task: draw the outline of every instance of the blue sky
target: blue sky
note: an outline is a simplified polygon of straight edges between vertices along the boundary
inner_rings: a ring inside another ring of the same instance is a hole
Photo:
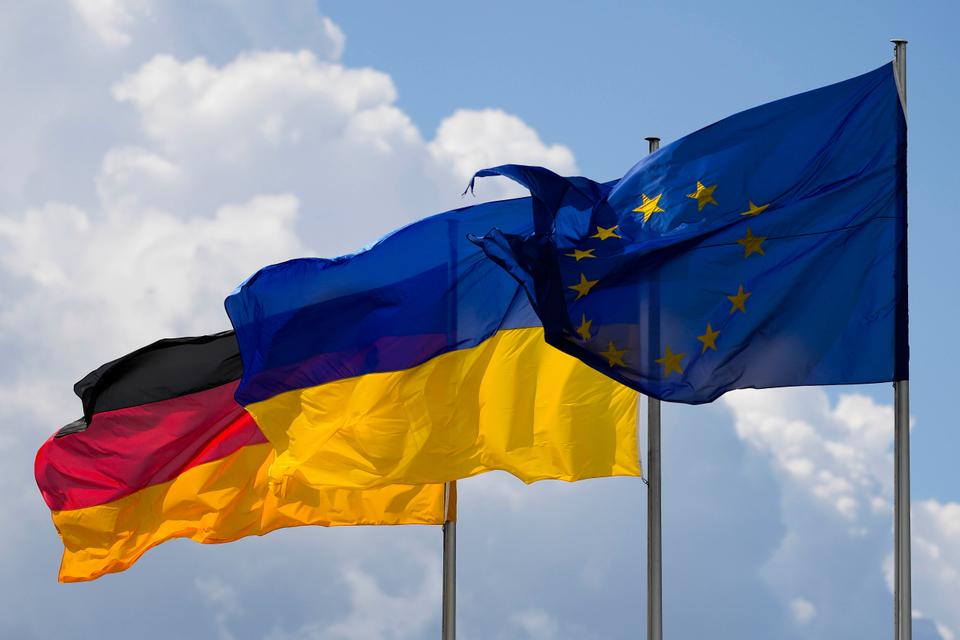
[[[343,254],[408,221],[464,203],[459,194],[473,169],[503,162],[535,163],[604,180],[621,175],[645,153],[647,134],[669,141],[736,111],[876,68],[891,58],[890,37],[909,38],[910,207],[915,638],[960,638],[960,469],[954,462],[960,443],[950,389],[958,299],[956,172],[950,154],[958,142],[957,3],[565,2],[422,3],[74,0],[5,4],[0,14],[0,77],[5,141],[0,150],[0,333],[0,474],[7,510],[0,548],[0,636],[14,638],[156,637],[420,639],[439,633],[439,530],[431,528],[299,529],[216,547],[175,541],[151,551],[130,571],[81,586],[55,583],[61,546],[32,478],[32,456],[45,437],[80,411],[71,384],[93,367],[159,337],[225,329],[222,299],[233,286],[260,266],[294,256]],[[664,612],[667,638],[881,638],[890,628],[892,391],[878,386],[736,393],[709,406],[664,408]],[[645,491],[636,478],[523,485],[507,475],[493,474],[461,483],[459,599],[462,638],[625,638],[644,630]],[[516,192],[491,180],[477,191],[482,198]]]

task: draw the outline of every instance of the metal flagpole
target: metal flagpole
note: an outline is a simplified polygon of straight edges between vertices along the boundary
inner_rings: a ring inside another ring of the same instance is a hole
[[[451,517],[451,507],[455,500],[456,481],[445,483],[444,498],[444,509],[445,517],[442,529],[443,541],[442,566],[442,609],[441,636],[442,640],[455,640],[456,634],[456,524],[455,519]]]
[[[894,601],[895,640],[910,640],[912,635],[910,513],[910,465],[909,442],[909,382],[905,379],[894,381],[895,437],[895,475],[894,504],[895,532],[894,536],[895,560]],[[894,72],[905,118],[907,111],[906,40],[894,38]]]
[[[647,512],[648,541],[647,548],[647,640],[662,640],[662,558],[661,535],[661,468],[660,421],[661,415],[660,400],[648,396],[648,426],[647,487],[648,491]],[[646,137],[649,144],[649,154],[659,150],[660,139],[656,137]],[[654,319],[651,311],[651,326]]]

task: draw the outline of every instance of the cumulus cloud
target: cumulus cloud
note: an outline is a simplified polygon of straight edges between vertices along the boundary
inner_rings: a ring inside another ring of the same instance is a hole
[[[913,602],[922,608],[923,614],[935,620],[939,632],[945,640],[952,640],[960,635],[960,613],[956,605],[960,587],[960,503],[944,503],[928,499],[915,502],[912,511],[912,531],[913,541],[912,554],[914,583]]]
[[[353,69],[320,61],[311,51],[304,50],[297,52],[260,52],[242,55],[220,69],[202,58],[182,62],[169,55],[157,55],[131,76],[115,86],[114,97],[121,102],[129,102],[137,108],[144,129],[149,136],[171,150],[203,148],[211,141],[223,143],[234,139],[235,146],[210,150],[224,161],[249,160],[250,145],[308,144],[313,141],[306,135],[329,136],[347,129],[351,116],[395,101],[397,91],[388,75],[371,69]]]
[[[121,0],[71,0],[71,4],[77,12],[90,27],[102,40],[106,45],[121,47],[129,44],[131,40],[128,30],[136,22],[137,17],[148,12],[149,4],[144,0],[135,1]]]
[[[90,208],[98,206],[90,178],[109,149],[119,145],[142,146],[144,134],[129,105],[115,101],[110,88],[160,54],[190,60],[201,56],[217,65],[226,65],[244,52],[310,50],[319,60],[337,61],[345,44],[345,35],[329,18],[318,13],[313,0],[287,0],[281,3],[265,3],[254,0],[175,2],[95,0],[37,0],[33,2],[5,3],[0,28],[0,54],[19,63],[0,66],[0,84],[11,89],[0,104],[0,119],[8,123],[0,155],[0,208],[35,206],[52,198]],[[209,210],[226,201],[240,201],[256,194],[229,194],[206,205]],[[42,55],[37,55],[38,34],[42,34]]]
[[[420,576],[407,576],[406,586],[394,592],[386,591],[375,576],[355,566],[343,570],[342,581],[349,593],[349,609],[341,619],[330,622],[311,622],[293,632],[275,629],[267,636],[267,640],[404,640],[423,637],[428,628],[437,621],[439,611],[441,574],[440,565],[436,557],[414,550],[414,557],[420,569]]]
[[[210,215],[186,219],[153,209],[95,215],[65,203],[50,203],[17,215],[0,217],[0,265],[4,279],[12,285],[12,303],[0,311],[1,344],[8,353],[23,356],[22,374],[32,370],[31,362],[44,365],[32,374],[47,377],[48,357],[74,366],[93,357],[107,359],[119,349],[132,349],[151,339],[181,333],[218,331],[227,325],[222,309],[222,297],[245,275],[265,263],[298,255],[303,250],[293,226],[298,213],[298,200],[292,195],[259,196],[242,203],[222,206]]]
[[[561,145],[544,143],[533,129],[519,119],[499,110],[457,111],[442,122],[432,140],[427,140],[396,103],[397,91],[389,76],[373,69],[347,67],[304,51],[247,52],[220,66],[204,58],[183,59],[159,54],[112,87],[114,98],[134,111],[146,137],[138,148],[114,152],[104,164],[99,192],[117,202],[149,194],[153,202],[171,210],[186,210],[187,203],[211,207],[229,197],[249,197],[262,192],[296,192],[307,215],[300,226],[301,231],[322,240],[311,246],[316,252],[328,255],[352,251],[395,227],[430,213],[467,204],[459,195],[475,170],[508,161],[546,165],[563,174],[577,171],[571,150]],[[490,180],[477,191],[485,199],[521,194],[507,180]]]
[[[462,180],[467,181],[478,169],[507,163],[522,164],[542,164],[563,175],[572,175],[578,171],[571,149],[559,144],[547,145],[542,142],[537,132],[520,119],[499,109],[469,110],[460,109],[442,121],[435,138],[430,144],[430,152],[441,162],[451,161],[455,170]]]
[[[217,576],[207,576],[195,578],[195,587],[208,606],[214,613],[214,618],[219,640],[234,640],[235,636],[230,630],[228,626],[229,619],[241,614],[242,610],[236,590]]]
[[[785,389],[760,391],[742,391],[726,395],[723,402],[733,413],[737,435],[752,447],[768,456],[784,487],[781,509],[789,531],[767,566],[766,578],[784,598],[791,598],[791,610],[798,623],[817,628],[817,635],[842,633],[845,625],[862,627],[863,621],[856,616],[857,623],[845,623],[839,611],[863,611],[867,620],[865,603],[871,603],[874,611],[890,605],[892,585],[893,407],[861,394],[840,393],[835,401],[822,389]],[[933,624],[944,638],[960,629],[960,619],[953,605],[960,590],[960,505],[927,500],[913,504],[914,604],[923,603],[917,626]],[[789,595],[798,591],[805,594],[802,598]],[[877,625],[878,634],[889,621]]]
[[[340,59],[347,39],[339,26],[327,17],[318,14],[310,0],[292,0],[267,6],[252,0],[234,0],[230,2],[182,3],[147,0],[70,0],[71,7],[89,30],[110,50],[130,49],[133,44],[152,48],[164,48],[184,32],[196,33],[197,40],[211,42],[217,34],[217,40],[230,42],[240,40],[261,49],[283,46],[309,47],[330,60]],[[185,43],[181,38],[177,43],[182,47]]]
[[[549,640],[557,637],[558,629],[558,625],[548,613],[538,609],[528,609],[514,613],[510,618],[510,622],[514,625],[525,635],[521,636],[533,640]]]
[[[724,401],[735,413],[737,434],[755,447],[769,454],[783,474],[796,486],[803,488],[855,527],[864,511],[886,512],[892,490],[890,440],[892,432],[893,410],[890,405],[880,405],[864,395],[843,395],[834,408],[824,392],[805,389],[791,389],[759,392],[749,390],[726,395]]]
[[[421,580],[415,589],[402,594],[391,594],[384,592],[374,577],[356,569],[349,569],[343,577],[349,589],[352,609],[344,619],[328,626],[324,635],[331,638],[342,638],[346,640],[401,640],[420,636],[427,625],[438,616],[437,604],[440,600],[440,567],[435,557],[426,556],[424,560],[424,572]]]

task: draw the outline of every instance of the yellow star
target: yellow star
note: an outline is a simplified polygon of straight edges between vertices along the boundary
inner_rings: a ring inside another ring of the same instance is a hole
[[[697,337],[697,340],[703,344],[702,353],[706,351],[709,348],[715,351],[717,350],[715,342],[720,332],[713,330],[710,323],[707,323],[705,334]]]
[[[604,228],[597,225],[597,233],[589,237],[596,238],[601,240],[605,240],[609,238],[622,238],[616,232],[618,225],[608,228]]]
[[[739,309],[742,313],[746,314],[745,306],[745,302],[750,296],[752,292],[743,292],[743,285],[741,284],[738,289],[737,295],[727,296],[732,305],[730,310],[730,314]]]
[[[590,292],[591,288],[599,282],[599,280],[587,280],[584,274],[580,273],[580,281],[578,284],[567,286],[571,289],[577,292],[577,296],[575,300],[578,300],[585,296]]]
[[[608,365],[612,367],[616,365],[622,366],[626,366],[623,357],[626,351],[627,350],[618,350],[612,341],[608,343],[607,350],[599,354],[603,356],[608,360]]]
[[[563,254],[566,256],[575,258],[577,262],[585,258],[597,258],[593,254],[594,249],[582,250],[574,248],[573,253]]]
[[[765,204],[760,206],[756,205],[751,201],[749,201],[749,207],[748,211],[740,213],[741,216],[755,216],[760,214],[766,210],[769,206],[769,204]]]
[[[745,258],[754,253],[758,253],[762,256],[765,255],[764,251],[761,245],[768,237],[754,236],[748,226],[745,237],[736,242],[744,247],[744,256]]]
[[[708,187],[704,186],[700,181],[697,181],[696,189],[694,193],[687,194],[687,197],[696,199],[698,203],[698,212],[702,210],[707,204],[711,204],[718,205],[717,201],[714,199],[713,194],[717,186],[716,184]]]
[[[663,194],[662,193],[650,199],[646,194],[641,194],[642,198],[642,202],[640,206],[634,209],[633,212],[642,213],[644,214],[643,219],[645,223],[655,212],[664,212],[665,210],[657,205]]]
[[[680,361],[685,357],[685,353],[673,353],[668,345],[665,348],[665,356],[654,361],[662,365],[664,377],[668,377],[673,370],[682,376],[683,370],[680,365]]]
[[[590,340],[592,336],[591,331],[592,320],[587,320],[585,314],[582,314],[582,320],[580,326],[576,330],[577,334],[585,341]]]

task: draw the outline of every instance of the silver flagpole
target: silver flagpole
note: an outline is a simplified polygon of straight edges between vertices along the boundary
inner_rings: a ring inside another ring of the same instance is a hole
[[[662,640],[662,565],[661,524],[661,446],[660,442],[661,424],[661,408],[659,399],[648,397],[648,441],[647,445],[648,451],[647,471],[648,485],[647,519],[648,533],[647,556],[647,640]],[[656,137],[646,137],[649,144],[649,154],[659,150],[660,139]],[[653,320],[651,312],[651,324]]]
[[[895,534],[894,538],[895,562],[894,598],[895,602],[895,640],[910,640],[912,635],[911,578],[910,485],[909,422],[909,380],[898,380],[894,382],[895,407],[895,494],[894,498]],[[905,117],[907,112],[906,40],[894,38],[894,73]]]
[[[456,522],[451,516],[451,506],[455,499],[456,481],[445,483],[444,498],[444,523],[442,528],[443,542],[442,567],[442,609],[441,636],[442,640],[455,640],[456,634]]]

